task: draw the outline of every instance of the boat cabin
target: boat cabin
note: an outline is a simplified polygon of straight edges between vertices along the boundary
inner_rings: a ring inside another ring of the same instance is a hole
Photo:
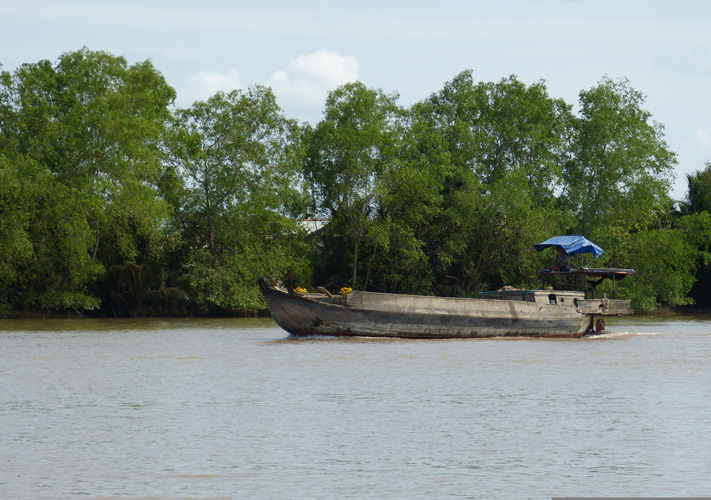
[[[556,288],[561,289],[565,288],[569,289],[573,289],[584,292],[586,298],[594,298],[594,288],[606,279],[612,280],[612,298],[615,299],[616,291],[616,282],[628,276],[635,274],[635,269],[601,268],[583,268],[581,269],[571,269],[567,271],[557,271],[548,269],[540,271],[544,284],[551,275],[557,279]],[[571,283],[565,283],[558,278],[569,277],[580,278]]]
[[[540,271],[544,284],[543,288],[546,288],[546,281],[550,282],[550,276],[557,278],[555,285],[556,289],[572,289],[585,292],[585,299],[594,299],[594,288],[606,279],[612,279],[612,298],[615,299],[616,289],[616,282],[635,273],[635,269],[601,268],[589,268],[571,269],[569,257],[575,254],[592,254],[593,258],[598,258],[604,253],[603,249],[583,236],[579,235],[571,235],[567,236],[555,236],[533,246],[539,252],[549,248],[556,248],[560,255],[567,256],[567,260],[548,269]],[[563,277],[573,277],[577,279],[563,281]]]

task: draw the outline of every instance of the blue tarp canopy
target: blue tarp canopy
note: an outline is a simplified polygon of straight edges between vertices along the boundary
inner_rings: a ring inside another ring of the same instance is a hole
[[[562,247],[567,254],[586,253],[592,253],[596,259],[603,254],[604,250],[583,236],[577,235],[573,235],[569,236],[555,236],[541,243],[533,245],[537,251],[541,251],[549,247]]]

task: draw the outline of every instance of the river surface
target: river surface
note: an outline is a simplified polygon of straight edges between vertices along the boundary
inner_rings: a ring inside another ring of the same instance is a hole
[[[711,496],[711,317],[631,318],[607,322],[612,334],[578,340],[524,339],[462,340],[292,339],[270,320],[86,320],[0,321],[0,498],[5,499],[413,499],[546,499],[567,496]]]

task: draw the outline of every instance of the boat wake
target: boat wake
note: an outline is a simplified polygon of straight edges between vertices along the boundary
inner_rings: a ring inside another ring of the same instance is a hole
[[[657,336],[670,335],[674,333],[670,332],[643,332],[621,331],[617,331],[613,332],[608,332],[600,334],[588,335],[581,338],[588,340],[607,340],[624,338],[629,337],[642,336],[646,337],[651,336]]]
[[[282,340],[287,340],[291,341],[292,340],[338,340],[340,337],[325,335],[295,335],[289,334]]]

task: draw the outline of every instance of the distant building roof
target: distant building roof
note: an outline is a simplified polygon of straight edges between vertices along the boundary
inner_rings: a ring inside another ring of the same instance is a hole
[[[299,222],[300,226],[309,234],[317,231],[321,229],[331,221],[328,219],[304,219]]]

